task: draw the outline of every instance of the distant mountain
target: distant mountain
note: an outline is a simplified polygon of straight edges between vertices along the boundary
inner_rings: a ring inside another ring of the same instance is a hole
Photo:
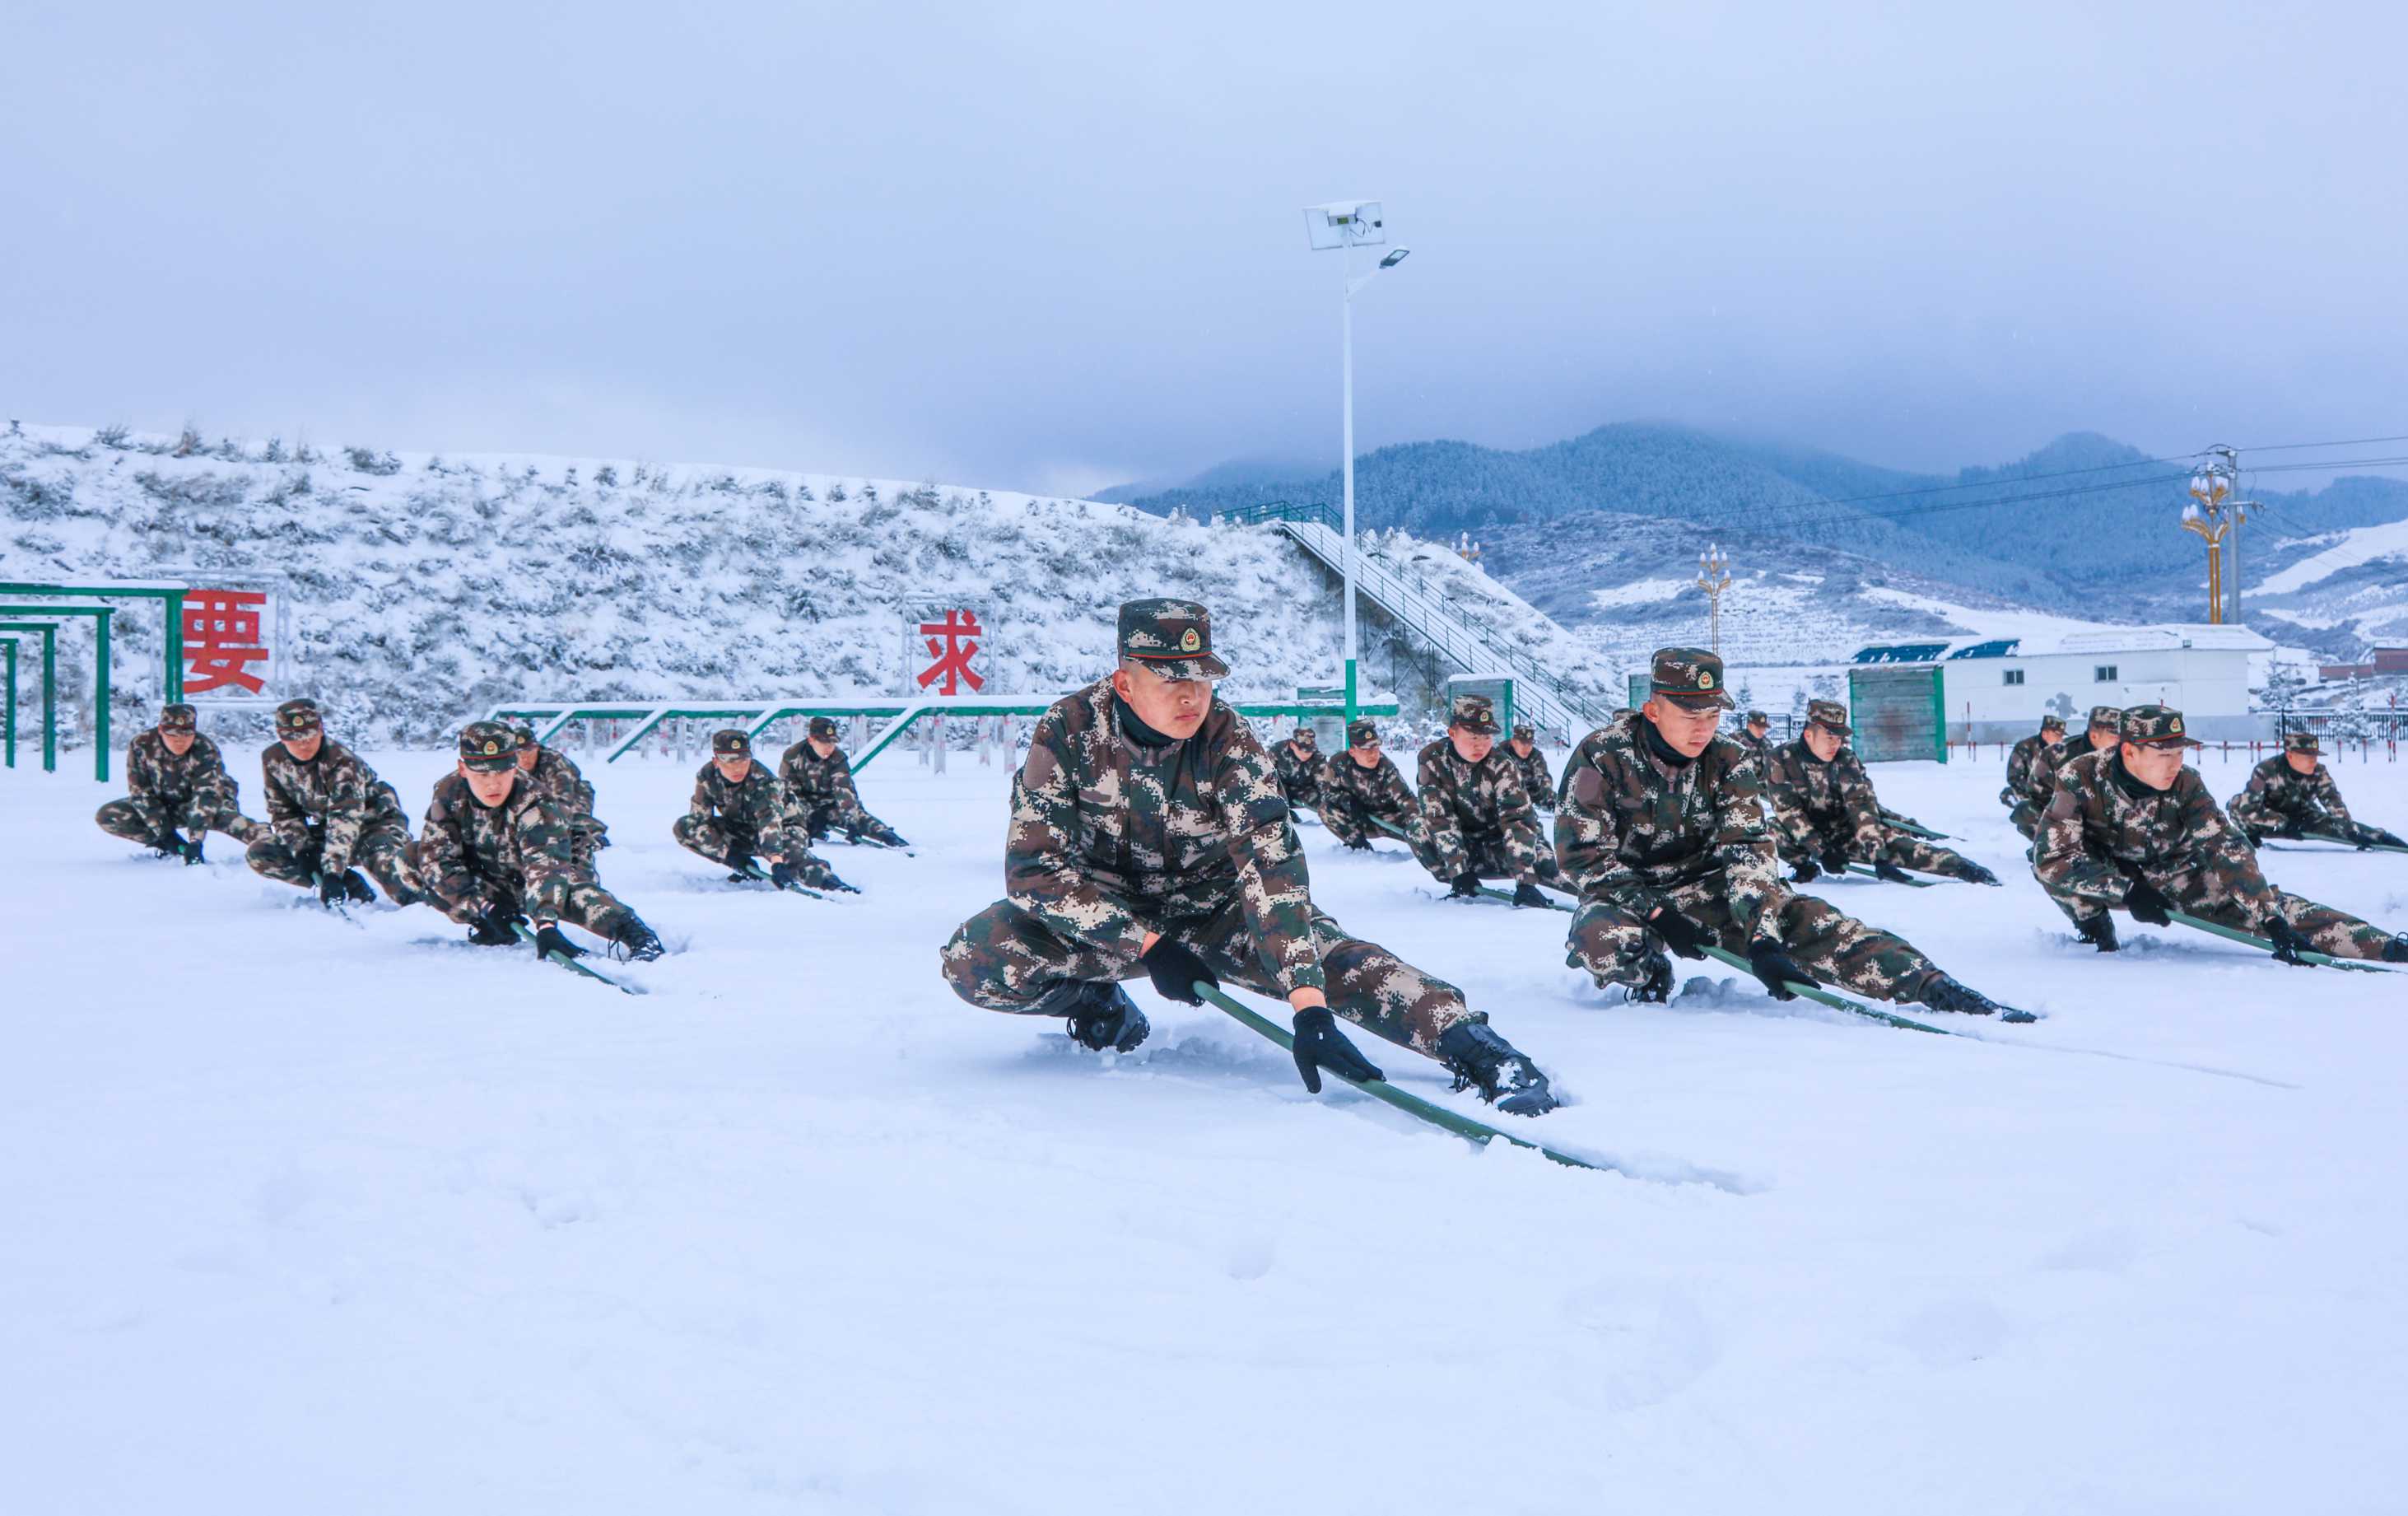
[[[1315,466],[1304,460],[1266,457],[1226,460],[1183,482],[1136,483],[1112,486],[1088,497],[1101,502],[1127,504],[1145,497],[1183,490],[1252,487],[1310,474]]]

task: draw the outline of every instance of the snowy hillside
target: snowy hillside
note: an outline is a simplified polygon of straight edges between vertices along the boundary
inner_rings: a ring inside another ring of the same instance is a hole
[[[905,619],[932,604],[972,599],[989,611],[992,690],[1045,694],[1083,683],[1110,665],[1113,605],[1141,594],[1186,594],[1211,605],[1236,696],[1279,696],[1334,677],[1341,649],[1338,605],[1320,572],[1277,534],[1169,522],[1119,506],[906,482],[580,458],[418,455],[224,442],[176,455],[175,440],[33,427],[0,439],[0,575],[181,577],[184,570],[278,577],[290,584],[303,686],[327,702],[340,729],[369,742],[423,743],[503,698],[738,696],[902,688]],[[158,615],[136,610],[121,618],[118,720],[142,719],[158,697]],[[81,665],[68,657],[63,671],[82,689]]]
[[[2335,629],[2358,644],[2408,642],[2408,520],[2331,533],[2305,544],[2311,551],[2252,584],[2245,592],[2250,612],[2309,629]],[[2336,644],[2335,655],[2345,657],[2357,648]]]

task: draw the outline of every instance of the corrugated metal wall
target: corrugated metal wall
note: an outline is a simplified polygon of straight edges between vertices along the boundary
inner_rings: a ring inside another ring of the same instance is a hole
[[[1936,666],[1853,669],[1850,672],[1850,723],[1855,731],[1850,743],[1860,758],[1868,762],[1916,759],[1947,761],[1940,708],[1941,672]]]

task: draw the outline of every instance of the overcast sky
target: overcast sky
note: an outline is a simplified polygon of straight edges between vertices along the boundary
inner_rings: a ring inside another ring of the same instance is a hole
[[[1338,254],[1308,253],[1300,207],[1376,196],[1412,259],[1357,298],[1358,446],[1443,436],[1522,447],[1619,419],[1662,419],[1793,440],[1912,468],[2005,460],[2077,427],[2163,451],[2408,433],[2408,105],[2400,6],[1552,6],[770,5],[113,5],[5,0],[0,62],[0,415],[455,451],[504,450],[743,463],[1067,492],[1184,473],[1233,455],[1338,457]]]

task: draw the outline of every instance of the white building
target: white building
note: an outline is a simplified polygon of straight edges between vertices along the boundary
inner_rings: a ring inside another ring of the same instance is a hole
[[[2274,644],[2247,628],[2223,625],[2163,625],[2105,628],[2069,635],[2050,645],[2025,639],[1934,640],[1868,646],[1855,655],[1855,667],[1928,667],[1935,673],[1949,741],[2008,742],[2035,731],[2043,714],[2057,712],[2078,733],[2092,706],[2162,703],[2184,711],[2190,732],[2205,741],[2246,741],[2272,736],[2272,720],[2250,715],[2250,661],[2270,654]]]

